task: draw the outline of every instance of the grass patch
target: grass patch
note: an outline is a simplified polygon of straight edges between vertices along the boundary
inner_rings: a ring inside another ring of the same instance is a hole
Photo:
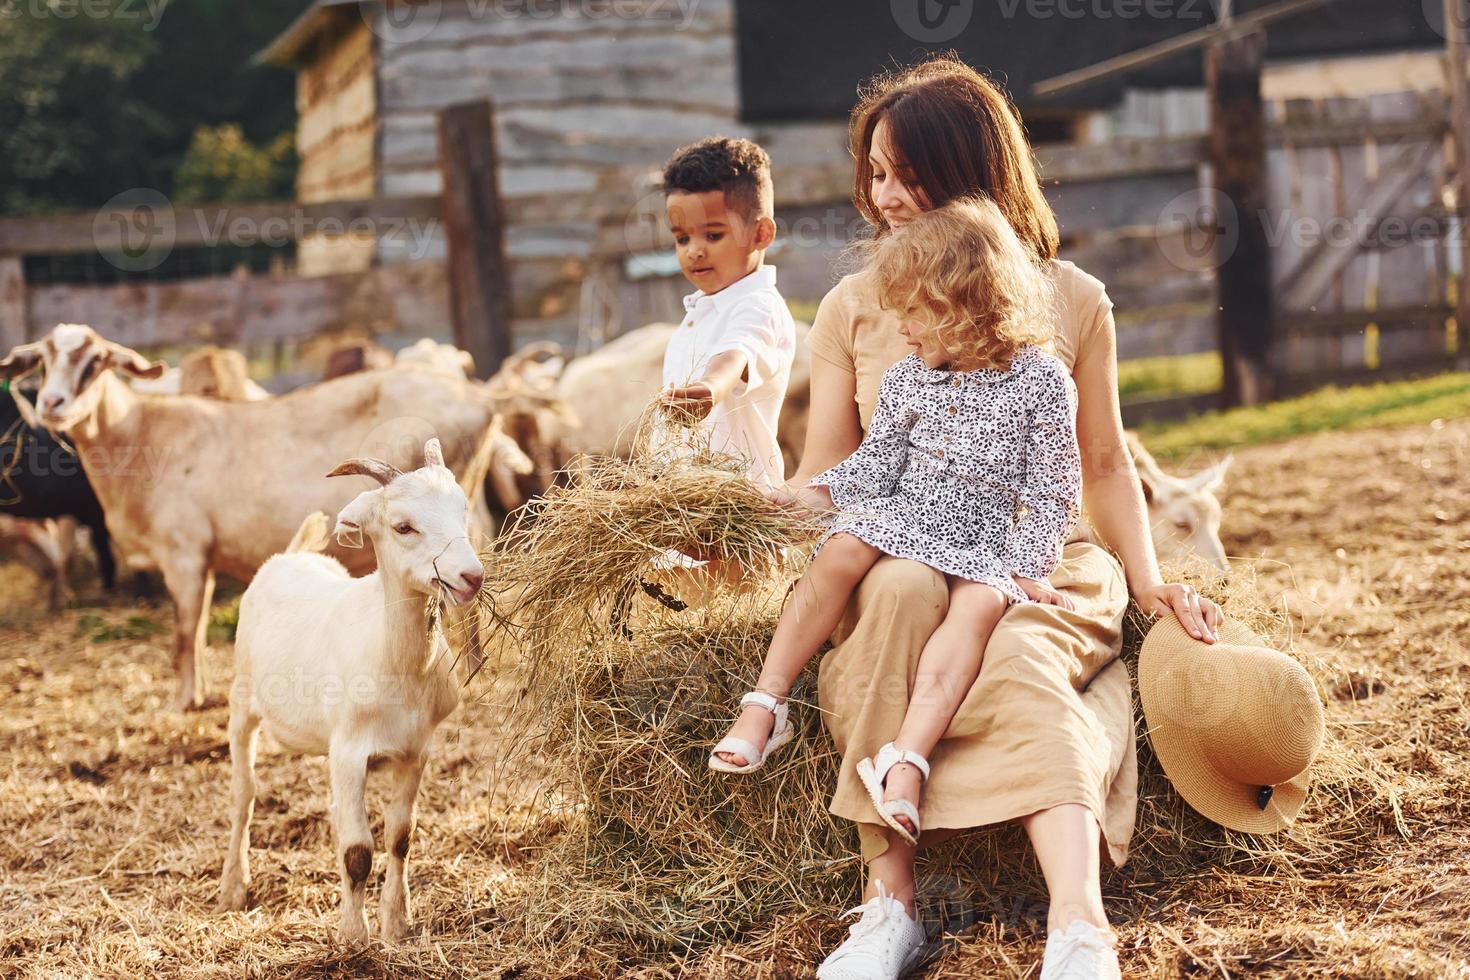
[[[238,624],[240,596],[236,595],[228,601],[214,606],[211,612],[207,635],[208,643],[234,643]]]
[[[789,299],[788,297],[787,302],[788,309],[795,320],[814,323],[820,300]]]
[[[91,643],[100,644],[118,640],[128,640],[141,641],[166,633],[166,627],[144,615],[138,614],[129,615],[125,621],[120,623],[109,622],[101,615],[91,612],[80,615],[76,627],[77,638],[89,637]]]
[[[1222,384],[1223,372],[1221,359],[1218,352],[1211,351],[1190,355],[1153,357],[1123,361],[1118,364],[1120,397],[1126,400],[1150,395],[1206,393],[1219,390]]]
[[[1305,395],[1268,404],[1197,415],[1183,421],[1144,423],[1137,429],[1147,448],[1158,458],[1177,458],[1201,450],[1220,450],[1277,441],[1324,431],[1342,431],[1428,423],[1436,419],[1470,415],[1470,372],[1455,372],[1425,378],[1342,388],[1330,386]]]

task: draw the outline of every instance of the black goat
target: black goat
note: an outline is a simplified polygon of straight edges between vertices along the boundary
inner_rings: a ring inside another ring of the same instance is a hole
[[[83,470],[80,460],[70,446],[43,428],[32,428],[22,417],[6,382],[0,382],[0,511],[17,517],[42,519],[69,516],[90,529],[100,577],[105,588],[111,590],[115,583],[116,569],[102,508]]]

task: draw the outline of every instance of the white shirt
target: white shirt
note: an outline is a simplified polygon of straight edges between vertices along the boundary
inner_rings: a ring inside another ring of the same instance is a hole
[[[687,314],[666,348],[663,370],[664,388],[682,386],[699,380],[713,356],[738,349],[747,357],[746,380],[738,383],[727,398],[713,408],[702,424],[713,449],[750,460],[749,478],[758,483],[776,485],[784,482],[784,462],[777,438],[778,421],[795,355],[795,325],[787,305],[776,287],[776,268],[764,266],[716,293],[696,292],[684,298]]]

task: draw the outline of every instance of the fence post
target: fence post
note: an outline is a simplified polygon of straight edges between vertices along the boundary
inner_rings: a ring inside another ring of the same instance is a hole
[[[28,341],[29,337],[27,286],[24,277],[22,257],[13,255],[0,255],[0,358],[16,346]]]
[[[1449,85],[1451,101],[1451,135],[1453,148],[1459,241],[1455,244],[1460,266],[1456,284],[1455,330],[1458,349],[1457,365],[1464,365],[1470,357],[1470,258],[1466,249],[1470,242],[1470,95],[1467,91],[1467,31],[1470,27],[1464,21],[1461,0],[1444,0],[1443,13],[1449,68]]]
[[[485,379],[492,375],[511,351],[511,316],[510,283],[504,238],[505,226],[498,185],[498,157],[492,104],[488,100],[448,107],[437,115],[438,146],[442,183],[442,216],[447,248],[447,273],[455,344],[473,355],[478,376]]]
[[[1272,397],[1273,302],[1270,255],[1265,223],[1266,191],[1265,116],[1261,98],[1261,75],[1266,40],[1265,31],[1255,30],[1211,43],[1205,51],[1205,74],[1210,110],[1209,154],[1218,193],[1233,205],[1238,232],[1234,249],[1220,257],[1217,271],[1219,340],[1223,366],[1222,408],[1253,403]]]

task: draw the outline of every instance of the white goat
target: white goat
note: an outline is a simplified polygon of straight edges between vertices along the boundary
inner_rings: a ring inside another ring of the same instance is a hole
[[[1157,556],[1162,561],[1200,560],[1221,573],[1228,570],[1227,558],[1220,534],[1223,510],[1215,493],[1222,485],[1233,458],[1228,455],[1222,460],[1190,476],[1181,478],[1165,473],[1133,432],[1129,430],[1125,437],[1143,488]]]
[[[256,791],[253,770],[259,725],[293,751],[328,756],[337,859],[341,876],[341,936],[349,942],[366,939],[365,884],[371,872],[373,844],[364,798],[368,767],[387,764],[395,784],[384,822],[389,863],[380,906],[381,936],[399,940],[411,926],[406,865],[419,783],[433,731],[459,702],[450,654],[432,608],[441,595],[457,606],[471,602],[483,583],[484,570],[467,536],[467,499],[445,462],[437,439],[424,445],[424,467],[404,474],[381,460],[360,458],[341,463],[329,476],[359,474],[375,478],[382,487],[361,493],[337,516],[337,541],[358,548],[366,535],[377,554],[377,571],[355,580],[337,560],[314,552],[325,544],[325,515],[318,513],[302,525],[287,552],[267,560],[241,598],[236,645],[236,678],[231,690],[232,830],[220,884],[220,905],[227,910],[244,909],[248,891],[248,827]]]

